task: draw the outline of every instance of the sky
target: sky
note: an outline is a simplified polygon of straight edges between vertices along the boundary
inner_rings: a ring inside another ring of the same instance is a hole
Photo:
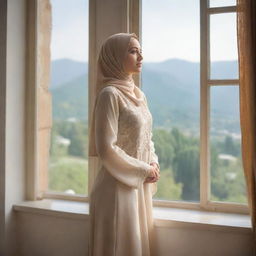
[[[142,36],[141,45],[145,62],[158,62],[173,58],[177,58],[199,63],[200,57],[200,39],[199,0],[142,0]],[[52,8],[52,40],[51,44],[52,60],[67,58],[79,61],[88,61],[88,0],[51,0]],[[210,43],[211,41],[210,53],[212,61],[231,60],[237,59],[236,28],[236,15],[233,13],[223,14],[211,15],[210,24]],[[235,0],[211,0],[211,7],[222,6],[224,1],[227,4],[234,4]]]

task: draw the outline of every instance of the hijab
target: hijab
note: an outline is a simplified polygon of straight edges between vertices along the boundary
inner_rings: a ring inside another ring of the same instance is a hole
[[[96,97],[94,105],[92,114],[90,131],[89,144],[89,156],[97,156],[96,148],[95,143],[95,109],[99,93],[104,87],[112,85],[118,89],[137,105],[144,103],[144,99],[143,94],[139,87],[136,86],[133,79],[125,72],[123,67],[123,63],[128,53],[128,49],[130,41],[132,37],[138,39],[135,33],[117,33],[107,38],[102,45],[98,58],[97,65],[96,93]],[[132,95],[133,91],[136,96]]]

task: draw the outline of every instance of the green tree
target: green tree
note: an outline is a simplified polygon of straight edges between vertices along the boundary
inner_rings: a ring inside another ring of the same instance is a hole
[[[231,136],[226,136],[225,139],[223,146],[223,153],[230,154],[234,156],[238,156],[239,154],[240,149],[235,144]]]
[[[87,157],[87,141],[84,127],[83,126],[81,123],[72,123],[69,133],[69,137],[71,141],[71,143],[68,151],[70,155],[83,157]]]
[[[173,138],[170,133],[166,130],[162,129],[155,129],[154,132],[153,140],[155,145],[155,149],[158,156],[160,165],[162,169],[170,168],[172,166],[172,162],[174,157]]]
[[[154,196],[155,199],[177,200],[181,200],[182,186],[184,185],[180,183],[178,184],[175,183],[172,173],[172,170],[168,169],[163,169],[165,170],[161,170],[161,176],[158,182],[157,187],[157,192]]]
[[[49,189],[53,191],[64,192],[69,189],[73,189],[75,193],[80,194],[88,194],[88,164],[86,160],[80,158],[70,157],[64,157],[50,163],[49,170]]]
[[[199,180],[199,152],[198,147],[192,146],[187,146],[189,147],[184,147],[177,155],[175,159],[175,163],[174,168],[176,169],[175,174],[175,178],[176,182],[180,182],[183,183],[182,198],[184,200],[194,201],[198,201],[199,199],[199,193],[200,189]]]

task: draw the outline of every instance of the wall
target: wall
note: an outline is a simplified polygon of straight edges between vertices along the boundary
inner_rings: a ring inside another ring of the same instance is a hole
[[[87,219],[79,220],[81,219],[63,218],[53,216],[41,215],[26,213],[18,213],[17,216],[18,225],[17,229],[18,233],[18,244],[19,252],[18,256],[80,256],[87,256],[88,234],[87,232],[89,227]]]
[[[192,228],[188,228],[182,227],[183,228],[171,227],[158,227],[157,230],[158,256],[163,256],[252,256],[252,244],[253,242],[251,234],[246,234],[242,232],[225,232],[223,231]]]
[[[26,34],[25,25],[25,0],[10,0],[1,2],[1,7],[7,2],[7,8],[2,18],[7,14],[7,22],[0,25],[5,25],[4,30],[7,31],[6,36],[7,43],[6,47],[2,44],[0,45],[1,51],[5,49],[6,58],[1,59],[2,65],[4,65],[6,70],[5,76],[7,80],[2,79],[1,84],[1,102],[6,104],[3,108],[5,112],[1,113],[2,117],[0,125],[0,130],[5,132],[4,137],[1,136],[1,146],[5,145],[0,158],[2,160],[0,174],[1,181],[0,200],[1,218],[0,255],[15,255],[16,245],[16,241],[15,237],[16,233],[15,218],[12,208],[13,204],[24,200],[25,180],[25,163],[24,159],[25,149],[24,137],[25,103],[25,39]]]
[[[19,256],[86,256],[88,244],[88,219],[86,216],[77,218],[65,217],[53,216],[24,212],[17,212],[18,220],[18,226]],[[189,224],[186,228],[183,223],[182,225],[162,226],[156,226],[157,238],[158,256],[252,256],[252,238],[251,233],[234,231],[226,232],[222,230],[197,227],[193,227]]]
[[[7,32],[7,0],[2,0],[4,1],[0,1],[0,255],[2,255],[4,251],[5,227],[5,135],[6,113],[6,62]]]

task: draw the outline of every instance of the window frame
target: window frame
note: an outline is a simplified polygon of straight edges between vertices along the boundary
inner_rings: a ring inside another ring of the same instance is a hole
[[[202,208],[211,210],[241,213],[249,214],[248,205],[239,203],[210,201],[211,191],[211,186],[210,181],[211,177],[210,170],[210,155],[209,151],[210,145],[209,139],[210,105],[210,89],[214,86],[239,86],[239,79],[210,79],[210,17],[214,14],[218,14],[237,13],[237,6],[209,7],[209,1],[200,0],[201,26],[200,25],[201,37],[200,41],[201,45],[201,56],[200,67],[201,79],[200,83],[201,89],[201,116],[200,120],[201,126],[201,147],[200,151],[203,156],[200,160],[200,174],[201,178],[200,183],[200,203]]]
[[[27,13],[26,22],[27,30],[26,35],[27,43],[26,56],[27,54],[26,70],[27,90],[25,106],[26,110],[25,130],[26,152],[29,153],[25,155],[26,175],[26,200],[34,200],[38,199],[37,186],[37,145],[37,127],[36,129],[37,121],[37,89],[37,57],[37,22],[38,18],[37,7],[37,0],[27,0]]]
[[[209,0],[200,0],[200,202],[175,201],[154,199],[153,206],[171,207],[189,209],[194,209],[206,211],[226,212],[233,213],[249,214],[249,210],[248,205],[240,203],[213,201],[210,200],[211,191],[210,190],[210,167],[209,136],[210,114],[210,90],[211,86],[224,86],[228,85],[232,86],[236,85],[239,86],[239,79],[210,79],[210,14],[231,13],[237,12],[237,6],[213,7],[209,7]]]
[[[249,214],[249,210],[248,205],[244,204],[210,201],[209,144],[209,132],[210,86],[239,85],[239,79],[226,79],[214,80],[209,78],[210,70],[210,63],[209,20],[211,14],[237,12],[237,6],[213,7],[209,7],[209,0],[200,0],[200,96],[200,192],[200,202],[193,202],[153,199],[153,206],[162,207],[170,207],[208,211],[226,212],[235,213]],[[38,45],[39,18],[38,11],[39,0],[29,0],[27,5],[28,13],[27,25],[28,47],[27,53],[29,57],[27,67],[28,90],[27,103],[27,116],[26,127],[27,152],[31,153],[26,155],[27,175],[26,197],[28,200],[49,199],[61,199],[75,201],[89,202],[89,195],[70,195],[63,193],[44,191],[39,194],[40,176],[38,166],[39,157],[37,148],[38,146],[38,95],[37,91],[38,79],[38,64],[37,57],[39,52]],[[95,48],[96,36],[96,27],[95,23],[96,13],[96,4],[94,0],[89,0],[89,58],[88,62],[89,70],[89,85],[95,80],[95,69],[89,68],[95,66],[96,46]],[[126,24],[127,31],[134,32],[141,38],[141,16],[142,0],[127,0],[126,10],[127,15]],[[88,166],[89,172],[88,183],[88,193],[90,193],[94,179],[95,168],[88,157]],[[94,97],[92,89],[89,86],[89,104],[88,108],[89,120],[89,124]],[[140,87],[141,82],[141,76],[136,76],[135,80]]]

